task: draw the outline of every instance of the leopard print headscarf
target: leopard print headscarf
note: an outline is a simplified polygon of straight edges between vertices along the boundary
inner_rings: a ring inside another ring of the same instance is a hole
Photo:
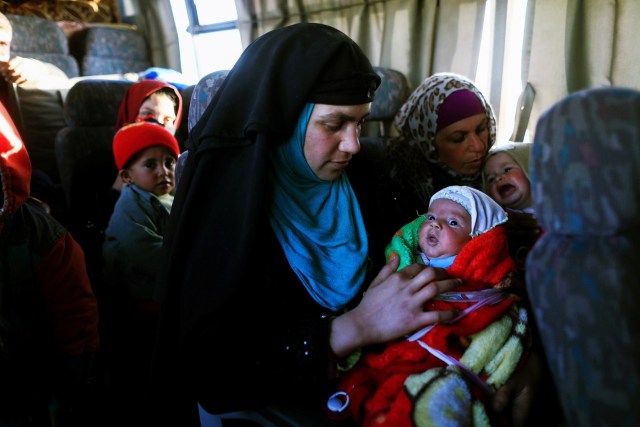
[[[443,164],[436,149],[435,140],[438,112],[445,99],[451,94],[462,89],[467,89],[477,96],[486,112],[488,120],[489,136],[487,151],[496,141],[496,119],[492,108],[475,84],[463,76],[451,73],[437,73],[426,79],[409,97],[395,117],[394,124],[401,135],[387,143],[387,155],[390,162],[390,179],[401,180],[404,186],[409,185],[417,197],[426,203],[434,193],[434,180],[438,175],[452,184],[467,185],[481,189],[480,173],[474,176],[462,176]]]

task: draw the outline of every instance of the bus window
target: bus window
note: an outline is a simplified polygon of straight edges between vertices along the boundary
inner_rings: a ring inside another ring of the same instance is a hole
[[[196,81],[210,72],[232,68],[243,50],[239,32],[237,28],[237,14],[234,0],[217,0],[213,3],[209,0],[171,0],[172,7],[180,42],[182,72],[191,80]]]

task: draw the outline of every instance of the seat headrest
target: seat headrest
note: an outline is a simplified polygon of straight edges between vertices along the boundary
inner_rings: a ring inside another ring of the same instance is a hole
[[[407,99],[411,92],[408,82],[404,74],[399,71],[393,69],[381,67],[374,67],[374,69],[381,79],[381,83],[376,91],[374,99],[371,106],[371,111],[368,120],[379,120],[383,121],[387,120],[391,121]]]
[[[640,134],[640,92],[632,89],[608,87],[585,90],[569,95],[546,111],[540,118],[537,124],[531,157],[531,178],[534,206],[539,221],[544,228],[557,234],[574,235],[608,236],[640,229]]]
[[[188,127],[189,131],[193,128],[204,112],[215,94],[218,91],[229,72],[229,70],[219,70],[208,74],[201,78],[199,82],[195,86],[191,95],[188,117]]]
[[[76,127],[115,126],[118,110],[127,88],[133,83],[126,80],[107,80],[91,79],[78,81],[69,91],[65,100],[64,115],[67,126],[72,127]]]
[[[63,30],[54,21],[35,16],[25,16],[6,14],[6,18],[10,21],[13,31],[13,38],[10,46],[12,56],[20,56],[35,59],[55,65],[70,78],[79,76],[79,65],[76,59],[70,54],[67,39]]]

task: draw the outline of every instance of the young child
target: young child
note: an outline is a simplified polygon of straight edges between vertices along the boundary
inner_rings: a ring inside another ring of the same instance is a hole
[[[140,122],[124,126],[114,137],[113,150],[117,167],[124,185],[106,230],[103,251],[105,266],[105,273],[109,281],[125,288],[130,297],[140,300],[152,300],[154,286],[165,223],[169,215],[173,199],[175,161],[179,153],[178,143],[169,131],[158,125],[146,122]]]
[[[116,131],[127,124],[133,123],[139,121],[150,121],[161,125],[168,129],[174,135],[181,122],[183,100],[178,89],[170,84],[156,80],[142,80],[131,85],[127,90],[121,102],[116,121]]]
[[[99,287],[104,279],[102,275],[103,270],[102,253],[105,231],[119,197],[123,184],[113,158],[112,150],[97,149],[90,152],[76,163],[72,175],[69,199],[70,229],[85,251],[89,273],[93,282]],[[183,107],[183,101],[179,91],[169,83],[153,80],[143,80],[129,86],[120,103],[114,130],[116,132],[127,124],[148,120],[155,123],[160,123],[172,133],[180,124]]]
[[[371,349],[363,353],[355,366],[346,372],[331,406],[336,406],[336,400],[344,402],[348,394],[350,412],[359,425],[443,425],[454,420],[461,425],[489,425],[491,417],[482,404],[490,394],[505,383],[520,361],[528,344],[527,312],[518,303],[519,297],[508,292],[516,285],[512,281],[515,264],[508,254],[504,224],[507,218],[503,209],[487,195],[470,187],[452,186],[439,191],[431,198],[428,212],[405,226],[394,235],[386,251],[387,258],[400,257],[399,269],[416,262],[447,269],[450,276],[462,279],[463,283],[455,292],[443,293],[428,305],[431,310],[459,309],[461,313],[452,321],[427,327],[405,340],[394,342],[382,349]]]
[[[156,80],[142,80],[131,85],[127,90],[120,104],[115,126],[116,132],[124,126],[128,124],[145,121],[159,125],[165,128],[175,136],[181,121],[183,100],[179,91],[171,84]],[[112,186],[115,191],[121,191],[123,181],[118,173]],[[179,141],[178,146],[181,152]]]
[[[139,122],[125,126],[114,135],[113,148],[117,168],[124,184],[106,230],[103,248],[104,272],[112,300],[110,317],[111,385],[116,407],[134,418],[135,424],[144,420],[147,376],[155,335],[159,305],[154,298],[156,276],[160,268],[163,238],[173,199],[175,161],[179,153],[178,144],[171,132],[155,123]]]
[[[529,161],[532,143],[510,143],[493,147],[488,153],[483,171],[483,179],[485,190],[499,205],[506,209],[528,213],[533,213],[532,205],[531,188],[529,173]]]
[[[488,153],[483,171],[483,179],[485,192],[507,211],[509,219],[507,226],[507,234],[510,253],[517,263],[518,271],[522,278],[527,254],[540,236],[542,231],[537,221],[532,204],[532,192],[529,173],[529,161],[532,143],[510,143],[493,147]]]

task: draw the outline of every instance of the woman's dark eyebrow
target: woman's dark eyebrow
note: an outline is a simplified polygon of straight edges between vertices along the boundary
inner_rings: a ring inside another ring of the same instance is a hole
[[[369,113],[366,114],[359,119],[352,115],[341,112],[331,112],[326,114],[319,117],[321,120],[326,121],[336,120],[339,121],[359,121],[364,119],[371,114]]]

